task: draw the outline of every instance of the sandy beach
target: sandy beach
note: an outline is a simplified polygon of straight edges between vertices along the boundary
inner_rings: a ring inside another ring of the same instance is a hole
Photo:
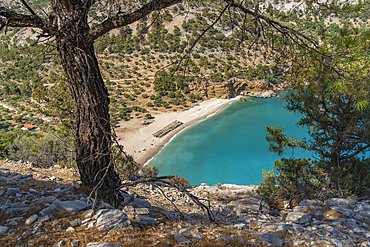
[[[124,146],[124,150],[129,154],[133,156],[135,161],[143,165],[160,151],[177,133],[196,122],[202,120],[233,102],[239,100],[240,97],[230,99],[212,99],[204,101],[187,110],[179,112],[160,113],[156,115],[152,114],[154,122],[146,126],[142,126],[141,123],[142,119],[136,119],[136,121],[131,121],[131,125],[135,125],[136,128],[127,127],[125,131],[116,130],[117,137],[120,137],[119,143]],[[176,120],[181,121],[183,125],[173,130],[161,138],[154,137],[153,134]]]

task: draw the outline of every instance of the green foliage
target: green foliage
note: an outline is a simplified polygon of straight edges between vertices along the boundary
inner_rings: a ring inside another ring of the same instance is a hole
[[[0,135],[0,158],[4,158],[9,156],[9,149],[14,140],[19,136],[19,133],[9,132],[1,134]],[[28,131],[22,134],[25,135],[29,135]]]
[[[72,145],[71,140],[67,141],[67,139],[62,140],[54,135],[50,134],[44,137],[36,134],[23,134],[12,137],[13,141],[8,150],[9,158],[15,160],[26,160],[31,162],[39,167],[47,168],[58,162],[62,161],[68,163],[72,160],[73,151],[71,153]]]
[[[313,196],[313,193],[302,193],[301,189],[290,174],[296,173],[303,178],[307,177],[308,181],[321,182],[317,184],[305,183],[305,186],[311,187],[318,192],[314,195],[327,196],[368,196],[369,191],[365,189],[370,187],[370,181],[367,175],[370,173],[369,160],[359,160],[358,155],[370,151],[370,107],[358,108],[359,96],[354,92],[360,93],[363,89],[362,84],[356,88],[356,80],[352,84],[352,91],[350,92],[338,86],[338,81],[333,78],[330,69],[321,69],[316,68],[315,72],[311,71],[310,78],[317,76],[317,80],[305,85],[296,83],[294,89],[288,92],[285,98],[287,110],[300,114],[303,118],[298,122],[299,126],[307,127],[310,139],[298,140],[285,134],[283,128],[278,127],[265,127],[270,134],[265,138],[270,144],[269,150],[281,156],[286,148],[302,148],[314,152],[316,159],[309,166],[301,160],[283,159],[274,164],[278,172],[267,177],[265,181],[266,186],[279,176],[283,176],[284,180],[278,181],[277,188],[285,188],[286,193],[297,199]],[[307,170],[297,171],[300,166]],[[357,183],[353,183],[355,179],[360,179]],[[288,191],[287,185],[292,186]],[[363,169],[361,174],[359,167]],[[309,173],[306,168],[310,168]]]
[[[113,146],[112,148],[112,152],[114,163],[119,175],[122,180],[129,180],[138,175],[139,169],[139,168],[138,164],[134,161],[133,157],[122,152],[121,150],[123,150],[123,146],[119,145],[121,146]]]
[[[171,80],[170,76],[167,72],[163,71],[156,72],[154,84],[154,89],[157,91],[175,91],[176,87],[176,84]]]
[[[294,158],[287,159],[283,158],[280,160],[276,160],[274,164],[274,171],[268,171],[263,170],[263,177],[264,181],[257,190],[258,193],[262,193],[271,197],[276,196],[282,197],[289,200],[290,202],[294,201],[298,202],[305,198],[313,198],[318,196],[320,192],[326,176],[317,169],[317,164],[307,159],[292,159]]]
[[[156,177],[158,173],[158,168],[154,166],[144,166],[141,170],[143,176],[148,177]]]

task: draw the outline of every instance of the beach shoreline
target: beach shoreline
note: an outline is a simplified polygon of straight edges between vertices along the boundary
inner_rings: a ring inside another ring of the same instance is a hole
[[[212,99],[204,101],[184,111],[179,112],[161,113],[153,115],[154,119],[154,122],[146,126],[144,126],[132,132],[127,131],[125,132],[117,132],[117,136],[120,137],[119,144],[123,146],[126,153],[133,156],[134,160],[138,163],[143,166],[146,164],[160,152],[174,137],[182,131],[191,126],[206,119],[208,117],[223,109],[232,103],[239,100],[242,96],[238,96],[230,99]],[[173,130],[161,138],[154,137],[153,134],[176,120],[181,121],[183,124],[179,127]]]

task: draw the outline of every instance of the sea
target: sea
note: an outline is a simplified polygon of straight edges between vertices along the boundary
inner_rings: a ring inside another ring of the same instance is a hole
[[[259,185],[262,180],[262,169],[273,170],[274,161],[281,158],[268,150],[269,145],[265,138],[267,134],[264,126],[277,126],[284,127],[286,134],[298,138],[308,137],[307,130],[301,127],[297,127],[296,124],[300,118],[300,115],[287,111],[283,106],[282,98],[260,98],[248,97],[246,102],[235,102],[213,115],[181,132],[158,154],[150,161],[149,166],[156,166],[159,170],[159,175],[178,175],[187,179],[193,185],[204,183],[211,185],[218,184]],[[312,153],[299,149],[288,150],[283,157],[312,157]]]

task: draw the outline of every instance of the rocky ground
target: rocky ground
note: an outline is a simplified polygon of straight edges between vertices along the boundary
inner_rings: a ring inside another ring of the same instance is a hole
[[[89,198],[87,192],[77,183],[77,172],[72,169],[64,169],[57,166],[49,169],[38,169],[29,164],[11,161],[2,163],[0,169],[0,246],[87,246],[91,247],[126,246],[181,246],[185,245],[196,246],[370,246],[370,201],[359,201],[347,199],[332,198],[325,201],[307,200],[301,202],[292,209],[284,208],[284,202],[280,201],[267,203],[263,197],[255,194],[253,186],[220,185],[210,186],[204,185],[188,188],[192,194],[209,201],[215,221],[210,221],[205,213],[188,198],[171,188],[159,183],[138,185],[124,190],[125,201],[120,209],[114,208],[99,199]],[[175,209],[172,203],[176,205],[180,212]]]

